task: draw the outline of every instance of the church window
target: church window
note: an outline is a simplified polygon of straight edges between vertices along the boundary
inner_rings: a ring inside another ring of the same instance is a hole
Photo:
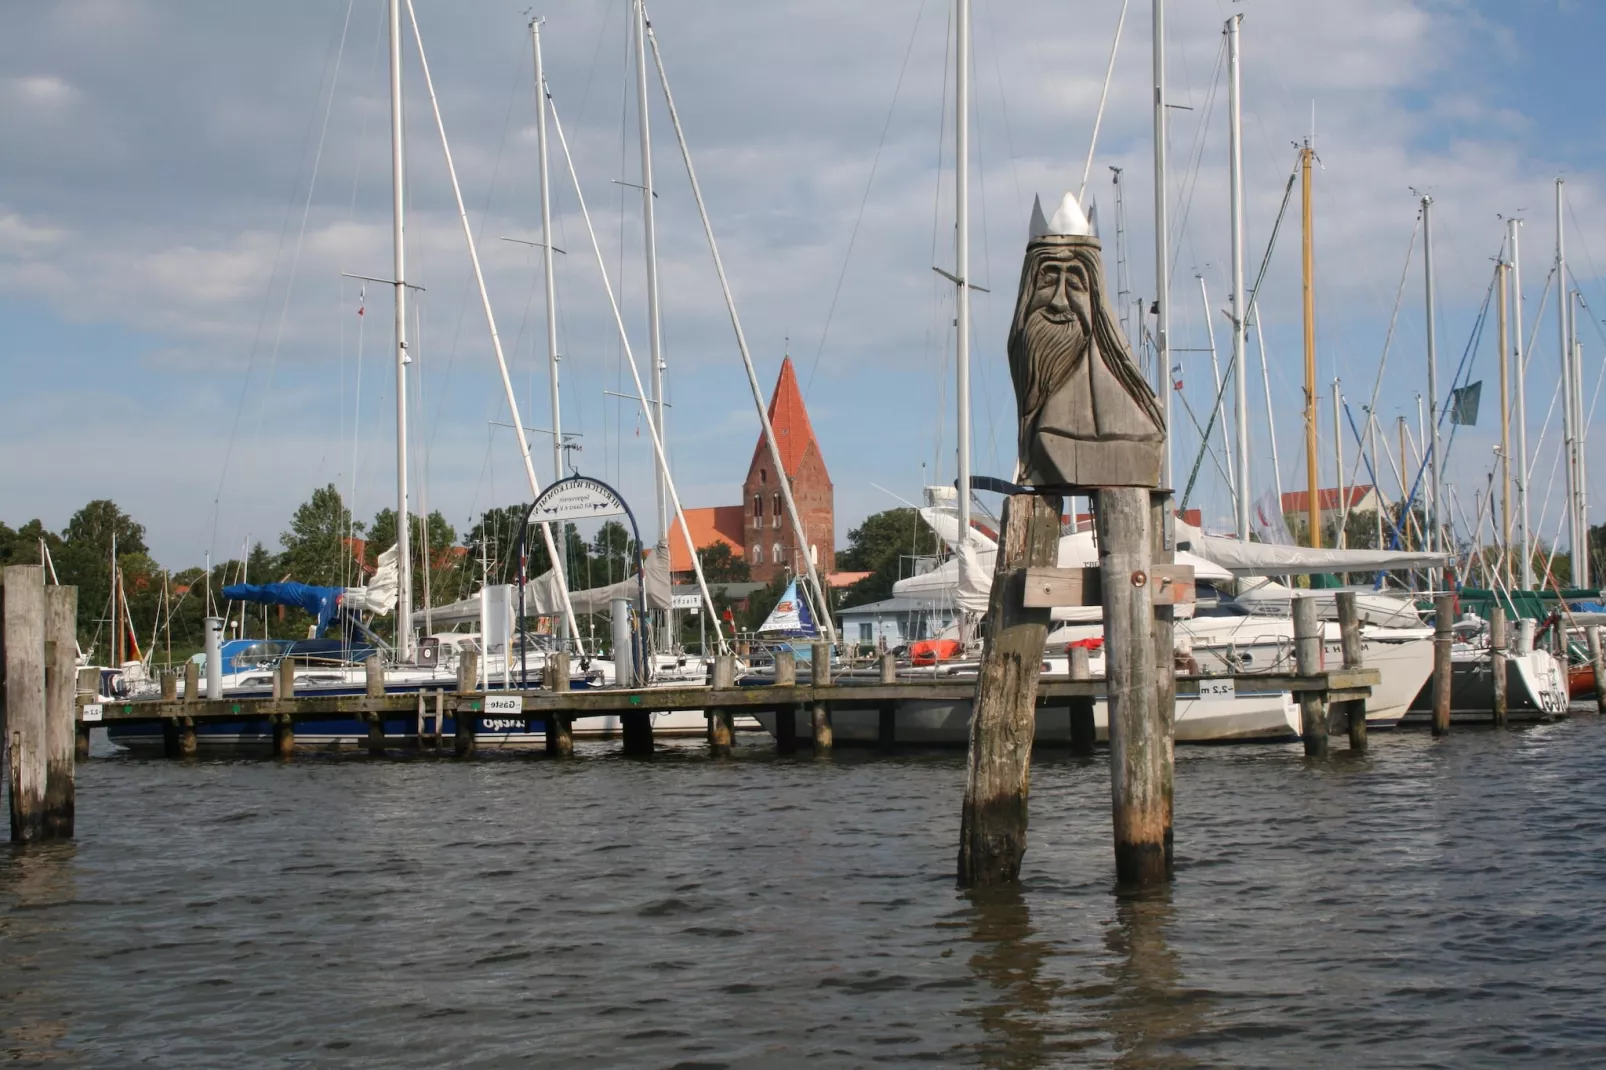
[[[767,484],[767,470],[762,468],[760,470],[760,480],[761,484]]]
[[[754,518],[761,521],[763,516],[763,500],[762,495],[755,494],[753,498],[753,512]]]
[[[778,564],[783,563],[784,557],[782,545],[776,542],[772,547],[773,559],[773,563]]]
[[[778,529],[781,525],[781,519],[783,511],[783,507],[782,496],[778,493],[773,495],[772,507],[773,505],[774,526]]]
[[[763,565],[763,557],[761,545],[755,544],[752,548],[752,563],[756,565]]]

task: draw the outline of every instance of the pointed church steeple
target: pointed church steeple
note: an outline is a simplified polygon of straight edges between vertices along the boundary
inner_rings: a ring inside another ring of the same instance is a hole
[[[798,384],[793,363],[788,355],[783,360],[768,407],[768,414],[775,433],[780,455],[787,476],[795,479],[811,445],[823,464],[823,455],[816,440]],[[767,450],[761,432],[755,448],[755,462],[761,457],[767,457]]]

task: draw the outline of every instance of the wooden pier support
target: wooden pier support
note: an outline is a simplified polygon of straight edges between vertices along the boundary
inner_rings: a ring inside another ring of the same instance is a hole
[[[1090,696],[1069,699],[1069,721],[1071,754],[1081,757],[1091,757],[1094,753],[1096,738],[1095,715],[1095,699]],[[1074,681],[1092,680],[1090,650],[1084,646],[1072,646],[1069,652],[1069,678]]]
[[[654,752],[654,741],[650,710],[632,710],[621,713],[620,718],[624,754],[636,756],[651,756]]]
[[[1021,494],[1007,498],[989,602],[990,631],[985,639],[969,735],[968,767],[957,868],[960,886],[984,886],[1014,882],[1018,877],[1027,842],[1030,755],[1035,731],[1037,696],[1042,655],[1050,620],[1050,609],[1025,607],[1026,569],[1057,564],[1061,498]],[[1151,651],[1146,644],[1142,653],[1153,669]],[[1146,538],[1141,547],[1147,561]]]
[[[45,655],[45,592],[42,566],[6,566],[0,596],[3,600],[3,625],[0,629],[0,643],[3,647],[5,708],[4,743],[9,762],[10,834],[12,842],[34,842],[47,838],[46,809],[47,775]]]
[[[378,656],[374,655],[365,661],[365,693],[368,698],[381,698],[385,696],[383,664]],[[371,713],[366,716],[367,726],[367,747],[369,755],[375,757],[382,756],[385,751],[385,735],[382,715],[375,713]]]
[[[194,719],[190,717],[181,717],[177,729],[177,756],[186,759],[192,759],[197,757],[199,752],[197,731]]]
[[[814,752],[817,756],[829,753],[834,743],[830,704],[824,701],[814,701],[811,706],[811,718]],[[811,645],[811,681],[817,686],[830,684],[831,680],[831,647],[829,643],[817,642]]]
[[[201,692],[200,677],[200,666],[192,660],[185,663],[184,674],[185,689],[183,701],[188,702],[199,702],[204,697]]]
[[[1163,727],[1163,759],[1157,770],[1163,779],[1164,817],[1166,833],[1166,867],[1169,876],[1171,864],[1172,801],[1174,780],[1174,749],[1176,693],[1175,610],[1171,598],[1161,599],[1161,592],[1153,578],[1161,568],[1175,564],[1175,519],[1173,494],[1167,490],[1156,490],[1149,494],[1151,567],[1150,598],[1152,608],[1157,681],[1157,724]]]
[[[778,754],[791,754],[796,752],[796,723],[797,709],[795,703],[788,703],[774,710],[777,750]],[[788,650],[776,652],[774,656],[774,682],[777,687],[796,687],[796,661],[794,653]]]
[[[281,660],[276,668],[275,681],[277,698],[290,699],[294,697],[296,692],[295,677],[295,664],[287,658]]]
[[[1496,727],[1506,726],[1508,718],[1507,620],[1504,607],[1497,603],[1491,610],[1489,623],[1490,645],[1490,662],[1492,697],[1491,711],[1493,723]]]
[[[1603,655],[1602,630],[1600,625],[1589,625],[1586,630],[1588,649],[1591,661],[1596,694],[1597,712],[1606,715],[1606,654]]]
[[[163,671],[159,676],[160,693],[163,701],[176,701],[178,696],[178,677],[176,673],[171,671]]]
[[[1296,597],[1292,601],[1296,672],[1302,676],[1315,676],[1323,671],[1323,628],[1314,598]],[[1297,692],[1301,715],[1301,735],[1307,757],[1326,757],[1329,749],[1329,733],[1327,703],[1324,692]]]
[[[1341,635],[1342,665],[1347,670],[1364,668],[1364,657],[1356,595],[1354,591],[1341,591],[1335,595]],[[1364,751],[1368,745],[1365,700],[1350,699],[1337,703],[1339,711],[1345,716],[1351,751]]]
[[[885,701],[878,705],[878,747],[884,753],[891,753],[896,749],[897,701]],[[882,684],[895,684],[897,680],[897,665],[895,655],[890,652],[882,652],[879,656],[879,679]]]
[[[1432,681],[1432,735],[1436,737],[1449,733],[1451,719],[1452,683],[1452,651],[1455,597],[1454,593],[1443,593],[1434,596],[1435,617],[1434,662]]]
[[[731,753],[734,731],[734,718],[729,710],[711,710],[705,711],[708,742],[711,754],[715,756],[727,756]],[[718,654],[712,667],[712,686],[716,688],[729,688],[735,686],[735,657],[731,654]]]
[[[77,692],[89,702],[95,701],[99,692],[99,670],[90,667],[77,670]],[[90,755],[90,737],[91,729],[89,723],[78,723],[75,727],[75,759],[80,760],[87,759]]]
[[[44,805],[44,839],[71,839],[74,834],[75,806],[75,764],[77,587],[57,586],[45,588],[44,655],[45,691],[45,751],[46,783]]]
[[[572,757],[574,749],[571,718],[560,712],[554,712],[546,718],[546,754],[557,757]],[[570,689],[570,657],[567,651],[560,651],[549,654],[543,673],[543,683],[546,690],[567,693]]]
[[[1096,493],[1094,507],[1100,562],[1104,625],[1114,847],[1118,882],[1130,885],[1162,883],[1170,878],[1172,867],[1172,711],[1161,709],[1153,598],[1150,491],[1131,488],[1103,488]],[[1170,650],[1165,651],[1166,676],[1172,676]]]
[[[288,715],[277,715],[272,722],[272,751],[274,758],[288,760],[293,756],[295,745],[295,736],[292,718]]]

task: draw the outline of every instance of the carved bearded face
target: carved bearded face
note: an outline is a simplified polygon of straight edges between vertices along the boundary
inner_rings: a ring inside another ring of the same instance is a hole
[[[1059,388],[1071,373],[1080,355],[1085,351],[1091,324],[1091,286],[1086,263],[1066,250],[1046,250],[1038,254],[1030,278],[1030,289],[1024,307],[1023,340],[1031,367],[1029,377],[1036,387],[1026,407],[1029,411],[1038,407],[1042,400]]]

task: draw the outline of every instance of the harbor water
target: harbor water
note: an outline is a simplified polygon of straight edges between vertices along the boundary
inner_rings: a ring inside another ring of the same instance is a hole
[[[965,757],[957,752],[777,759],[759,737],[742,737],[733,760],[713,760],[692,744],[662,747],[652,760],[621,758],[615,744],[582,744],[574,761],[491,755],[475,761],[298,757],[293,762],[96,759],[80,766],[75,844],[0,851],[0,1058],[25,1066],[557,1067],[1600,1066],[1606,1055],[1606,721],[1585,717],[1512,731],[1373,734],[1371,753],[1308,763],[1297,745],[1179,749],[1176,756],[1176,882],[1166,892],[1125,898],[1114,890],[1107,761],[1039,752],[1032,767],[1031,844],[1019,890],[967,896],[952,882]]]

